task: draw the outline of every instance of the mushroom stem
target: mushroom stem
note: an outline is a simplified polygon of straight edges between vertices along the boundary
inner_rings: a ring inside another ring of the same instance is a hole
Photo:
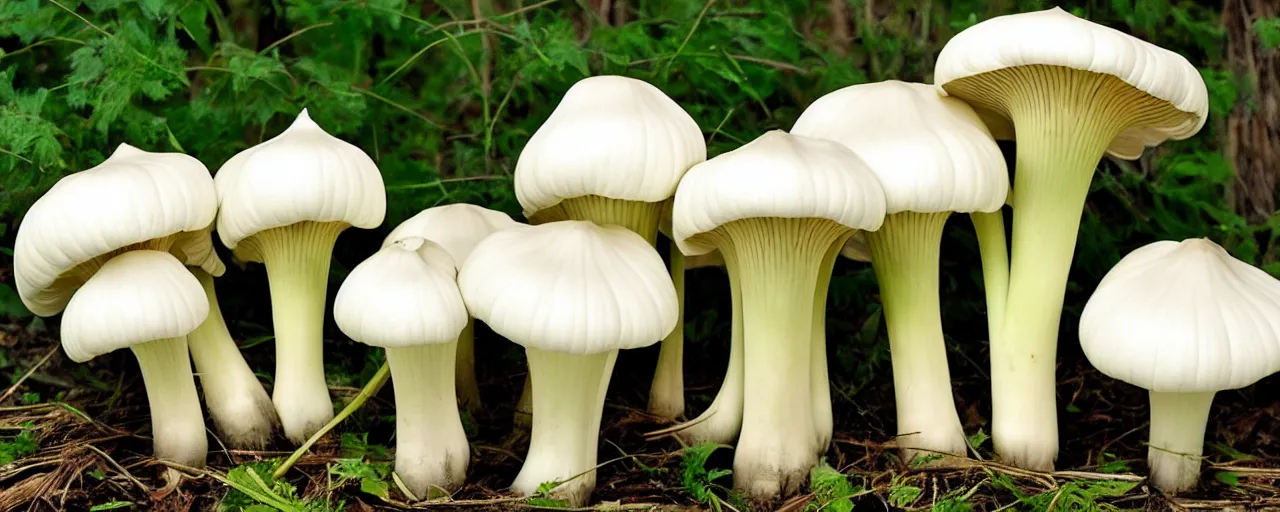
[[[241,449],[260,450],[270,442],[274,428],[280,423],[268,394],[245,360],[227,328],[218,303],[213,277],[201,268],[187,267],[202,285],[209,303],[209,315],[200,326],[187,335],[187,344],[194,362],[209,413],[219,433],[223,435],[228,446]]]
[[[1007,463],[1032,470],[1051,471],[1058,451],[1057,420],[1054,373],[1058,331],[1064,296],[1084,203],[1094,170],[1102,156],[1124,129],[1139,122],[1145,125],[1176,125],[1177,117],[1192,114],[1169,112],[1164,103],[1112,76],[1057,66],[1034,65],[1008,68],[946,83],[946,91],[1007,114],[1015,126],[1017,145],[1012,241],[1009,289],[1002,330],[991,338],[991,371],[993,395],[992,436],[996,453]]]
[[[991,344],[1003,324],[1009,285],[1009,266],[1008,253],[1003,212],[998,210],[994,212],[974,212],[970,214],[977,238],[983,270],[983,277],[986,300],[989,331],[988,340]]]
[[[741,284],[744,361],[743,421],[734,461],[734,486],[756,500],[770,500],[793,494],[803,486],[818,457],[814,449],[818,446],[812,388],[814,304],[823,263],[834,244],[848,236],[850,229],[827,219],[793,218],[751,218],[728,223],[703,235],[726,255],[726,260],[735,259]]]
[[[1194,489],[1198,483],[1207,422],[1215,392],[1181,393],[1167,393],[1151,391],[1149,395],[1151,412],[1148,461],[1151,473],[1150,478],[1156,487],[1166,492],[1175,493]]]
[[[196,468],[204,468],[208,448],[208,444],[203,415],[191,368],[186,337],[157,340],[132,346],[131,349],[138,361],[147,393],[150,411],[154,452],[156,458]]]
[[[903,212],[887,215],[880,230],[866,234],[877,278],[890,345],[897,415],[897,442],[905,462],[914,462],[917,457],[944,454],[963,456],[966,452],[966,442],[954,401],[942,326],[939,296],[939,266],[941,237],[950,212],[930,213]]]
[[[648,412],[664,418],[673,419],[684,414],[683,352],[684,330],[685,278],[685,258],[674,241],[670,245],[670,274],[678,297],[679,317],[675,329],[661,342],[658,360],[649,395]]]
[[[696,418],[681,424],[649,434],[655,435],[673,432],[689,443],[709,442],[719,444],[730,444],[738,437],[742,425],[744,384],[742,312],[742,297],[734,257],[721,251],[723,255],[731,293],[731,334],[729,355],[725,376],[715,398],[705,411]]]
[[[529,450],[524,463],[512,486],[513,491],[526,496],[535,494],[544,483],[553,482],[558,483],[549,495],[567,501],[569,507],[581,507],[588,501],[595,484],[599,430],[608,382],[617,354],[616,350],[593,354],[572,354],[525,347],[531,373],[534,414]]]
[[[457,407],[453,370],[458,343],[439,343],[400,348],[387,348],[386,353],[395,392],[396,426],[395,472],[418,499],[428,499],[433,494],[448,494],[462,486],[470,458],[470,450]]]
[[[594,195],[588,195],[563,200],[560,204],[569,219],[592,221],[599,225],[617,225],[628,229],[642,236],[651,245],[656,246],[657,234],[664,202],[649,202],[615,199]]]
[[[844,244],[848,237],[841,237],[827,252],[820,267],[813,307],[811,362],[811,399],[813,406],[814,422],[817,445],[816,453],[821,457],[828,449],[834,433],[834,422],[828,372],[825,330],[826,326],[825,318],[827,297],[835,262]]]
[[[455,385],[457,389],[457,399],[460,406],[469,411],[474,412],[482,408],[482,403],[475,370],[474,319],[469,317],[466,326],[459,336],[455,369]]]
[[[265,264],[269,282],[276,350],[276,372],[272,398],[287,438],[295,444],[303,442],[334,417],[333,407],[325,379],[323,357],[323,332],[328,275],[334,243],[347,224],[333,222],[325,223],[305,221],[260,232],[240,243],[244,251],[250,251]]]

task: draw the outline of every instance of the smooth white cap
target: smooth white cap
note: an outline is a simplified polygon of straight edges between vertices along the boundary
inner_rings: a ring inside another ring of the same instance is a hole
[[[878,177],[886,195],[886,213],[991,212],[1001,209],[1009,187],[1008,170],[1003,156],[987,128],[971,107],[957,99],[939,95],[934,86],[893,80],[846,87],[821,97],[805,110],[796,122],[790,133],[838,142],[856,153]]]
[[[428,208],[400,224],[384,239],[382,247],[386,247],[399,240],[410,237],[420,237],[440,245],[452,257],[455,264],[459,266],[465,261],[476,244],[493,232],[523,225],[502,212],[464,203],[460,203]]]
[[[261,231],[305,221],[324,222],[342,222],[364,229],[377,227],[384,219],[386,208],[386,194],[382,178],[374,161],[361,149],[327,133],[311,119],[305,108],[288,129],[275,137],[235,155],[221,167],[214,178],[219,206],[216,229],[224,245],[233,249],[244,239]]]
[[[120,248],[183,232],[200,231],[211,225],[217,212],[217,199],[208,169],[197,159],[180,153],[151,153],[122,143],[110,157],[97,166],[63,177],[27,211],[18,229],[14,251],[14,277],[21,300],[28,309],[39,316],[52,316],[64,308],[80,282],[58,282],[59,277],[81,264]],[[206,271],[214,272],[218,267],[206,265]],[[186,261],[193,266],[202,262]]]
[[[1196,115],[1193,119],[1179,126],[1170,127],[1135,125],[1121,133],[1108,150],[1114,157],[1136,159],[1146,147],[1155,146],[1168,139],[1185,139],[1197,133],[1205,123],[1208,111],[1207,88],[1197,69],[1180,55],[1114,29],[1079,18],[1058,7],[1046,10],[993,17],[964,30],[949,40],[937,58],[933,81],[941,87],[952,81],[1006,68],[1031,65],[1058,66],[1111,75],[1155,98],[1169,102],[1177,110]]]
[[[876,176],[859,157],[839,143],[789,134],[776,129],[733,151],[723,154],[696,166],[687,173],[676,193],[673,211],[673,231],[682,253],[689,255],[699,255],[712,251],[714,247],[689,241],[690,237],[711,231],[726,223],[749,218],[825,218],[853,229],[876,230],[882,225],[886,210],[885,192]]]
[[[356,266],[343,282],[336,296],[333,313],[338,327],[353,340],[370,345],[385,348],[404,348],[421,345],[455,342],[470,319],[455,280],[456,272],[453,260],[441,246],[420,237],[408,237],[390,244]]]
[[[1245,387],[1280,369],[1280,283],[1262,270],[1242,262],[1208,239],[1189,239],[1181,242],[1159,241],[1137,249],[1120,260],[1101,281],[1082,313],[1079,331],[1081,347],[1091,363],[1103,374],[1155,392],[1210,392]]]
[[[209,304],[201,283],[178,260],[168,253],[149,250],[124,252],[107,261],[72,297],[61,320],[61,343],[69,358],[77,362],[85,362],[99,355],[151,341],[183,337],[196,329],[208,316]]]
[[[619,226],[600,226],[587,221],[560,221],[527,228],[498,231],[478,243],[459,273],[458,283],[470,314],[513,343],[544,350],[580,354],[588,354],[650,346],[674,330],[679,315],[676,291],[661,257],[640,235]]]
[[[671,197],[685,172],[692,166],[706,159],[706,145],[697,123],[674,101],[653,85],[640,80],[619,76],[597,76],[583,79],[570,88],[547,120],[534,134],[519,155],[514,176],[516,197],[529,217],[566,199],[592,195],[624,200],[658,202]]]

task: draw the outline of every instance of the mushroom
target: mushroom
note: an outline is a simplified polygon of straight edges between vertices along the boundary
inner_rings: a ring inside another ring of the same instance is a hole
[[[742,147],[699,164],[685,175],[675,196],[673,231],[682,253],[696,255],[719,249],[741,300],[742,338],[743,392],[742,425],[734,460],[734,486],[757,500],[767,500],[796,492],[806,479],[821,446],[815,419],[821,409],[812,400],[826,391],[813,388],[815,312],[822,277],[829,275],[838,249],[855,230],[878,230],[885,214],[885,193],[874,173],[850,150],[834,142],[770,131]]]
[[[879,230],[865,234],[878,282],[890,344],[897,412],[898,445],[906,461],[941,454],[964,457],[968,445],[955,406],[944,341],[939,300],[940,248],[944,225],[952,212],[1000,211],[1009,187],[1007,169],[999,148],[976,113],[961,100],[940,96],[932,86],[893,80],[845,87],[820,98],[804,111],[791,130],[793,134],[826,139],[842,144],[857,154],[877,176],[886,193],[886,216]]]
[[[209,309],[208,317],[186,338],[210,415],[218,431],[225,437],[224,441],[227,446],[239,449],[260,450],[266,447],[280,421],[265,389],[245,360],[228,329],[221,311],[216,293],[213,275],[200,268],[188,267],[189,271],[197,278],[205,293]]]
[[[643,237],[619,226],[580,221],[559,221],[522,229],[500,230],[480,242],[463,265],[457,280],[470,313],[500,335],[525,347],[531,375],[534,414],[529,451],[512,488],[521,495],[532,495],[552,481],[550,495],[566,500],[571,507],[586,504],[594,487],[599,432],[604,400],[618,350],[654,345],[674,328],[678,314],[676,293],[661,257]]]
[[[459,336],[467,325],[469,317],[457,286],[454,260],[440,245],[416,236],[406,236],[392,242],[356,266],[342,283],[334,302],[334,317],[339,328],[355,341],[385,349],[395,391],[396,431],[395,472],[414,496],[424,500],[433,488],[451,493],[463,484],[470,457],[470,450],[457,407],[454,372]]]
[[[334,417],[324,373],[322,337],[328,276],[332,250],[338,235],[351,226],[368,229],[381,225],[386,211],[386,194],[381,176],[373,160],[357,147],[325,132],[304,109],[288,129],[275,137],[239,153],[226,162],[214,177],[220,207],[216,227],[223,244],[234,250],[237,260],[264,263],[270,288],[276,351],[275,383],[272,398],[287,439],[300,444]]]
[[[465,261],[476,244],[495,231],[523,225],[502,212],[464,203],[428,208],[397,226],[383,241],[384,248],[404,238],[416,236],[434,242],[444,248],[458,265]],[[475,411],[482,407],[475,370],[474,323],[470,317],[458,340],[455,376],[459,403],[468,410]]]
[[[994,448],[1004,462],[1034,470],[1052,470],[1058,449],[1054,377],[1058,330],[1064,294],[1085,198],[1094,170],[1104,153],[1131,160],[1140,156],[1144,148],[1171,139],[1184,139],[1197,133],[1205,122],[1208,102],[1205,83],[1194,66],[1181,56],[1118,31],[1076,17],[1059,8],[997,17],[975,24],[950,39],[937,58],[934,79],[941,93],[965,100],[998,126],[991,131],[1008,132],[995,121],[1002,117],[1011,124],[1017,141],[1011,255],[1008,284],[1002,327],[991,334],[992,430]]]
[[[1197,485],[1208,417],[1215,392],[1246,387],[1280,369],[1280,282],[1263,271],[1237,259],[1209,239],[1189,239],[1181,242],[1157,241],[1127,254],[1105,275],[1082,312],[1079,328],[1080,344],[1086,356],[1099,371],[1111,377],[1149,390],[1151,413],[1148,461],[1154,486],[1172,494],[1192,489]]]
[[[123,253],[110,259],[78,289],[67,305],[61,324],[61,343],[70,360],[82,363],[100,355],[128,347],[137,358],[147,392],[152,427],[153,449],[157,458],[196,468],[204,467],[208,447],[203,415],[192,372],[185,336],[199,326],[209,313],[208,303],[198,281],[169,253],[151,250],[136,250]]]
[[[531,224],[567,219],[592,221],[602,225],[617,224],[636,232],[654,246],[664,204],[671,198],[683,174],[693,165],[706,160],[706,146],[699,125],[674,101],[648,82],[621,76],[594,76],[579,81],[570,88],[545,123],[532,136],[518,158],[514,179],[516,196]],[[650,397],[649,413],[672,419],[684,413],[681,359],[674,339],[663,342]]]

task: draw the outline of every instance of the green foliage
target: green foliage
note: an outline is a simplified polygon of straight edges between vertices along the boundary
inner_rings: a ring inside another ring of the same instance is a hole
[[[1065,481],[1056,489],[1036,494],[1027,494],[1014,483],[1012,478],[1003,474],[992,474],[991,481],[994,487],[1011,493],[1025,510],[1047,510],[1052,502],[1055,510],[1069,510],[1083,512],[1119,512],[1126,510],[1107,502],[1107,500],[1122,497],[1138,486],[1141,482],[1134,482],[1110,480],[1098,481]]]
[[[35,454],[39,447],[38,440],[35,435],[34,431],[30,429],[31,425],[27,424],[24,429],[12,436],[0,436],[0,466],[4,466],[22,458]]]
[[[90,508],[90,512],[95,512],[120,509],[133,507],[136,504],[126,501],[112,501],[105,503],[95,505]]]
[[[231,488],[221,501],[220,510],[230,512],[337,512],[345,509],[342,502],[332,505],[322,500],[314,500],[302,499],[297,488],[289,482],[271,479],[274,464],[267,462],[256,462],[235,467],[228,472],[223,482]]]
[[[733,495],[731,490],[715,481],[732,474],[732,470],[708,468],[707,464],[713,453],[722,448],[730,448],[729,446],[706,442],[685,447],[682,453],[682,459],[680,464],[682,489],[697,502],[719,512],[724,508],[724,500],[718,492],[725,494],[732,500],[740,499]]]
[[[330,483],[330,490],[336,489],[350,482],[358,482],[360,491],[369,494],[385,499],[389,497],[391,468],[390,463],[375,463],[367,462],[361,459],[340,459],[328,466],[328,473],[338,478]]]
[[[847,475],[841,473],[823,462],[810,471],[810,488],[814,498],[805,508],[805,512],[851,512],[855,509],[853,499],[869,492],[861,486],[855,486],[850,483]]]
[[[31,312],[28,311],[15,290],[7,284],[0,282],[0,318],[8,317],[15,319],[24,319],[32,316]]]

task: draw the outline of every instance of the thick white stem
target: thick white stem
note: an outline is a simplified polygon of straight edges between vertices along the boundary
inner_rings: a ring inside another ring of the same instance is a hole
[[[334,412],[324,373],[323,350],[323,333],[328,275],[333,245],[345,224],[303,222],[261,232],[242,243],[259,256],[266,267],[270,288],[276,351],[276,372],[272,398],[287,438],[295,444],[301,444],[333,418]]]
[[[658,360],[649,396],[648,412],[657,416],[668,419],[673,419],[684,415],[683,357],[685,292],[685,257],[673,241],[670,245],[670,274],[677,293],[679,312],[678,322],[670,334],[661,342]]]
[[[744,360],[744,402],[742,428],[734,460],[734,486],[755,500],[768,501],[794,494],[805,484],[810,469],[817,461],[817,437],[811,378],[814,314],[813,309],[823,262],[834,244],[849,233],[848,229],[831,221],[816,219],[749,219],[727,223],[711,234],[712,242],[725,253],[733,252],[741,282]]]
[[[529,451],[520,472],[511,488],[521,495],[533,495],[543,483],[560,482],[550,493],[555,498],[566,500],[573,507],[582,506],[587,502],[595,485],[597,447],[604,397],[617,351],[583,355],[555,352],[526,347],[532,380],[534,414]]]
[[[455,385],[457,389],[457,396],[458,402],[464,409],[474,412],[483,408],[475,370],[474,319],[470,317],[466,326],[460,335],[457,345],[457,352],[455,372]]]
[[[455,364],[457,343],[446,343],[403,348],[387,348],[386,353],[395,392],[396,412],[396,438],[395,471],[414,495],[421,499],[453,492],[463,485],[470,459],[470,449],[459,415],[452,371]]]
[[[520,396],[515,407],[513,418],[514,429],[526,431],[530,429],[533,423],[533,406],[532,377],[531,373],[527,373]]]
[[[263,386],[245,360],[228,330],[220,310],[212,276],[202,269],[189,267],[204,288],[210,305],[210,313],[204,322],[194,331],[188,334],[187,341],[209,412],[214,424],[228,447],[249,450],[262,450],[271,440],[272,434],[279,422],[275,409]]]
[[[204,467],[208,449],[208,443],[203,416],[192,370],[185,337],[152,341],[131,347],[140,367],[148,397],[152,426],[153,447],[156,458],[198,468]]]
[[[1157,488],[1169,493],[1177,493],[1192,490],[1197,486],[1201,470],[1201,457],[1205,440],[1205,432],[1215,392],[1187,393],[1162,393],[1153,391],[1149,393],[1151,413],[1148,462],[1151,472],[1150,479]]]
[[[941,455],[965,456],[966,442],[954,401],[942,328],[939,295],[939,267],[941,238],[948,213],[924,213],[902,212],[888,215],[880,230],[868,234],[868,243],[877,277],[889,337],[897,412],[898,434],[897,443],[906,462],[911,463],[918,457]]]

